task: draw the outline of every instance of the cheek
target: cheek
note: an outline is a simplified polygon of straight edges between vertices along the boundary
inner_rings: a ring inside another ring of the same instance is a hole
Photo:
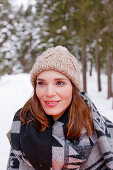
[[[43,96],[43,91],[41,89],[37,88],[36,89],[36,94],[39,99],[41,99]]]
[[[66,88],[66,89],[62,91],[62,97],[63,99],[71,101],[72,99],[72,88]]]

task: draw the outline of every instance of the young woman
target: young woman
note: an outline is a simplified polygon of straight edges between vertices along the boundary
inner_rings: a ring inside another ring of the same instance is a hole
[[[108,120],[99,114],[95,106],[86,95],[85,93],[81,91],[80,75],[78,63],[74,56],[64,47],[60,46],[56,46],[58,47],[50,48],[37,58],[36,62],[33,67],[31,71],[31,81],[34,91],[33,95],[25,104],[22,109],[18,110],[14,117],[11,129],[11,150],[8,165],[8,170],[14,170],[12,169],[21,170],[53,170],[65,170],[69,169],[92,170],[109,170],[113,169],[113,124]]]

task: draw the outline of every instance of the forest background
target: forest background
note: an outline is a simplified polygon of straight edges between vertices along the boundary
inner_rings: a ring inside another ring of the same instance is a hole
[[[82,72],[83,86],[83,90],[87,93],[87,76],[86,72],[89,71],[90,76],[92,76],[92,68],[94,68],[97,74],[98,91],[102,91],[101,84],[101,74],[106,74],[108,79],[107,82],[107,97],[109,98],[113,97],[112,77],[113,75],[113,1],[109,0],[51,0],[30,0],[26,1],[26,5],[22,4],[18,6],[15,2],[17,1],[7,0],[0,0],[0,76],[7,74],[28,73],[36,59],[37,55],[39,55],[46,49],[53,46],[60,45],[67,47],[70,52],[77,58],[80,63]]]

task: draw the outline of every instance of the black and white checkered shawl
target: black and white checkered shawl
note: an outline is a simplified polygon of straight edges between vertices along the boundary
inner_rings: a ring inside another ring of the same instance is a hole
[[[52,131],[51,135],[52,143],[53,144],[49,145],[45,142],[49,142],[49,139],[44,138],[43,142],[42,140],[43,146],[47,144],[48,148],[51,147],[50,149],[51,155],[50,153],[51,159],[50,157],[45,161],[46,157],[45,156],[46,153],[41,152],[41,149],[37,147],[36,152],[39,151],[39,156],[42,157],[42,160],[36,162],[37,166],[35,166],[31,156],[35,156],[35,152],[34,150],[34,155],[28,154],[27,156],[28,151],[27,153],[26,149],[24,154],[22,147],[25,148],[31,145],[30,144],[29,140],[31,139],[32,141],[32,134],[29,133],[29,131],[30,125],[28,128],[28,132],[26,132],[23,128],[23,132],[27,133],[23,136],[22,140],[24,140],[24,136],[31,135],[31,138],[29,138],[27,146],[25,146],[21,145],[20,134],[20,130],[22,134],[22,129],[21,122],[18,117],[14,116],[14,117],[11,130],[11,150],[9,158],[8,166],[8,170],[35,170],[33,169],[42,170],[47,170],[51,169],[56,170],[69,170],[73,169],[82,170],[113,170],[113,123],[112,123],[106,118],[100,115],[95,106],[91,101],[86,95],[83,91],[80,94],[84,101],[91,107],[93,115],[94,129],[94,133],[90,138],[86,138],[83,136],[87,133],[85,133],[85,129],[83,129],[82,134],[79,140],[77,141],[69,141],[65,139],[64,130],[64,124],[63,119],[60,119],[54,123],[52,127]],[[49,165],[48,164],[49,160],[51,161]],[[35,130],[31,132],[35,133]],[[45,164],[43,166],[43,160]],[[32,154],[32,149],[31,152]]]

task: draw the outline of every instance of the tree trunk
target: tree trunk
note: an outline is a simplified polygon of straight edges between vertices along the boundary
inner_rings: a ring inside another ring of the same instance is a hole
[[[82,69],[83,73],[83,91],[87,93],[87,89],[86,78],[87,64],[86,57],[86,41],[84,37],[82,40],[82,59],[83,71]]]
[[[112,55],[109,50],[107,57],[107,69],[108,83],[108,100],[111,96],[112,98],[112,57],[111,59]]]
[[[113,108],[113,94],[112,96],[112,110]]]
[[[98,91],[101,91],[101,85],[100,72],[100,62],[99,51],[98,42],[96,45],[95,56],[96,54],[96,61],[97,71],[97,75],[98,87]]]
[[[92,76],[92,69],[93,63],[91,58],[90,65],[90,76]]]

